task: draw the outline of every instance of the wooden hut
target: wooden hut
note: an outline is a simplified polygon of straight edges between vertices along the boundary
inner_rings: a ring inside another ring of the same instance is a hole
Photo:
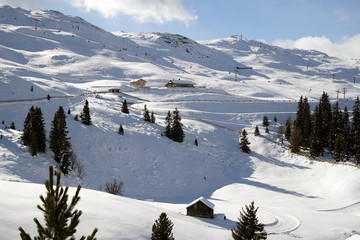
[[[165,87],[172,88],[177,87],[190,88],[194,87],[194,84],[193,84],[189,82],[175,82],[172,80],[169,81],[169,82],[165,84]]]
[[[146,83],[147,82],[143,79],[140,79],[136,80],[130,81],[130,86],[136,87],[138,88],[145,87]]]
[[[214,209],[215,205],[203,197],[200,197],[192,202],[186,207],[188,216],[192,216],[206,218],[213,218],[214,214]]]
[[[119,93],[120,91],[120,89],[109,89],[108,91],[112,93]]]

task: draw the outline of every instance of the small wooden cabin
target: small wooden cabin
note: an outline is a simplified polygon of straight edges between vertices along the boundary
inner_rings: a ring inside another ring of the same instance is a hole
[[[214,216],[214,209],[215,205],[203,197],[200,197],[192,202],[186,207],[188,216],[192,216],[206,218],[213,218]]]
[[[108,91],[112,93],[119,93],[120,91],[120,89],[109,89]]]
[[[145,87],[146,83],[147,82],[143,79],[140,79],[136,80],[130,81],[130,86],[141,88],[139,87]]]
[[[165,83],[165,87],[185,87],[189,88],[190,86],[190,88],[194,87],[194,84],[190,83],[186,83],[182,82],[183,83],[177,82],[175,82],[171,80],[166,84]]]

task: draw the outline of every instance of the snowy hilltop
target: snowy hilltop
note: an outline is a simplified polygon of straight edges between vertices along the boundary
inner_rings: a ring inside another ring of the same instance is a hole
[[[269,239],[340,239],[355,238],[360,231],[358,224],[360,213],[359,170],[352,159],[342,164],[334,164],[329,153],[314,161],[304,149],[301,155],[289,152],[287,139],[283,145],[278,138],[278,127],[290,117],[295,121],[299,98],[306,97],[313,112],[323,92],[327,92],[332,105],[338,98],[340,108],[348,107],[351,116],[355,98],[360,95],[359,59],[340,59],[315,50],[286,49],[256,41],[236,37],[198,42],[181,35],[166,33],[151,33],[107,32],[79,17],[67,16],[57,11],[39,11],[1,6],[0,14],[0,211],[3,218],[0,223],[0,239],[11,240],[19,237],[18,227],[22,226],[35,235],[34,217],[42,219],[35,205],[40,204],[39,195],[45,192],[43,183],[48,177],[48,165],[59,167],[49,146],[49,138],[55,113],[61,105],[66,113],[68,135],[79,167],[62,178],[62,184],[69,186],[72,195],[79,183],[82,187],[79,208],[84,212],[78,230],[80,236],[89,232],[95,227],[99,228],[97,239],[150,239],[152,225],[162,211],[174,222],[174,238],[179,239],[229,239],[242,207],[252,201],[259,207],[259,220],[264,223]],[[47,151],[32,156],[23,144],[24,122],[31,106],[41,108],[47,139]],[[204,219],[186,216],[186,205],[202,196],[215,205],[215,219]],[[173,141],[165,136],[168,111],[173,116],[176,108],[180,113],[184,138],[182,143]],[[116,196],[101,191],[106,183],[114,180],[124,183],[124,196]],[[243,128],[248,132],[251,154],[240,152],[239,139]],[[87,99],[89,105],[92,125],[83,125],[79,119]],[[154,117],[153,122],[144,121],[144,105]],[[270,120],[269,133],[265,133],[262,123],[265,114]],[[125,99],[130,113],[121,112]],[[256,125],[260,130],[260,136],[253,135]],[[123,128],[123,135],[119,134],[119,125]],[[139,79],[145,80],[136,85]]]

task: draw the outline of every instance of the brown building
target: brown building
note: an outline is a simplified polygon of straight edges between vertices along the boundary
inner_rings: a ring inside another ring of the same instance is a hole
[[[200,217],[207,218],[213,218],[214,214],[214,209],[215,205],[203,197],[200,197],[192,202],[186,207],[187,211],[187,215],[190,216]]]
[[[182,87],[186,88],[184,87],[189,88],[190,86],[190,88],[194,87],[194,84],[190,83],[183,82],[179,83],[181,82],[175,82],[172,80],[170,80],[166,85],[165,83],[165,87]]]
[[[130,86],[141,88],[139,87],[145,87],[146,83],[147,82],[143,79],[140,79],[136,80],[130,81]]]

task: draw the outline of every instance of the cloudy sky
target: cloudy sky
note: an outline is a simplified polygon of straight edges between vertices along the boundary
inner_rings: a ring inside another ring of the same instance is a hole
[[[60,11],[67,15],[79,16],[92,23],[108,31],[147,32],[166,32],[182,34],[195,40],[207,40],[225,38],[231,35],[240,35],[248,39],[261,40],[267,43],[291,48],[316,49],[335,56],[360,59],[360,0],[0,0],[0,5],[7,5],[35,9],[51,9]]]

